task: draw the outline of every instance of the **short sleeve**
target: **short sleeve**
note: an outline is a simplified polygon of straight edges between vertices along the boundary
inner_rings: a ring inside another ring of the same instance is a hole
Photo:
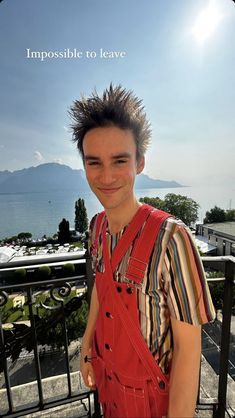
[[[170,316],[181,321],[194,325],[200,325],[212,321],[215,317],[215,313],[208,285],[206,280],[203,266],[197,249],[190,230],[181,222],[176,227],[168,243],[165,255],[165,265],[167,272],[167,304],[170,312]]]

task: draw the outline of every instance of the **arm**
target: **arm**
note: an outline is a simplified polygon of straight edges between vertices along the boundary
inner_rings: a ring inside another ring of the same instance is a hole
[[[201,348],[201,326],[196,326],[185,323],[172,318],[171,320],[172,326],[174,346],[173,356],[170,380],[169,407],[168,412],[168,418],[174,418],[178,417],[185,418],[193,418],[195,410],[198,388]]]
[[[94,284],[91,297],[90,309],[86,329],[82,341],[81,353],[80,364],[80,370],[82,374],[85,385],[91,388],[95,388],[95,379],[93,370],[92,366],[90,362],[85,363],[84,358],[86,355],[91,358],[92,345],[92,341],[99,309],[99,305],[96,288],[96,285]]]

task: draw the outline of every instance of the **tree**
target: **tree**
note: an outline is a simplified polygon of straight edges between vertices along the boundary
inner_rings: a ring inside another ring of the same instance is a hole
[[[146,197],[140,199],[140,201],[152,205],[152,206],[170,213],[171,214],[180,219],[187,225],[189,226],[194,223],[195,223],[198,217],[198,212],[199,204],[192,199],[182,195],[172,193],[168,193],[163,200],[158,197],[154,198],[150,198]]]
[[[235,209],[228,209],[230,210],[226,210],[226,215],[225,213],[226,221],[235,221]]]
[[[18,239],[24,240],[28,240],[28,239],[32,238],[32,234],[28,232],[22,232],[18,234]]]
[[[63,218],[59,225],[59,229],[58,238],[59,243],[62,245],[65,243],[69,242],[70,238],[69,223],[65,218]]]
[[[84,199],[79,198],[75,203],[75,230],[82,234],[83,233],[87,231],[88,227],[88,220],[87,213],[85,205]]]
[[[186,225],[191,226],[191,224],[195,223],[198,218],[198,214],[199,204],[197,203],[191,198],[179,194],[177,195],[173,193],[170,193],[165,196],[165,203],[166,211],[172,214],[173,215],[177,218],[181,219]]]
[[[214,206],[211,210],[206,212],[206,215],[204,219],[203,223],[209,223],[224,222],[226,219],[226,215],[224,210],[216,206]]]
[[[152,206],[159,209],[164,210],[165,210],[165,203],[163,199],[162,201],[159,197],[153,198],[149,197],[145,197],[143,198],[139,198],[140,202],[143,202]]]

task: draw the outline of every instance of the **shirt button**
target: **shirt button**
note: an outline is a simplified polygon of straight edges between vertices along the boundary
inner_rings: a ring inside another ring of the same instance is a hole
[[[107,318],[111,318],[110,319],[112,318],[112,314],[110,312],[106,312],[106,314],[105,314]]]
[[[122,291],[122,290],[121,286],[117,286],[117,288],[116,286],[117,292],[121,293]]]
[[[129,294],[133,294],[134,290],[134,288],[128,287],[126,290],[127,293]]]
[[[110,380],[111,382],[112,378],[110,375],[109,375],[107,375],[108,380]]]
[[[165,389],[165,385],[164,381],[161,380],[159,383],[160,390],[161,389]]]
[[[108,343],[105,343],[105,348],[108,350],[110,350],[110,347]]]

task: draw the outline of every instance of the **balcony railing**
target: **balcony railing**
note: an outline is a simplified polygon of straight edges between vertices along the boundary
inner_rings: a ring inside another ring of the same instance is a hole
[[[84,416],[100,417],[101,414],[96,392],[88,391],[82,384],[79,370],[71,371],[71,364],[70,342],[76,345],[78,336],[69,335],[69,319],[82,305],[83,301],[88,300],[91,291],[93,276],[89,257],[87,255],[79,266],[79,270],[83,273],[64,278],[62,272],[58,278],[55,266],[54,275],[44,280],[24,280],[19,283],[1,285],[1,279],[3,275],[3,268],[0,269],[0,376],[4,377],[4,388],[0,389],[0,417],[15,417],[46,410],[50,408],[76,401],[80,401]],[[205,402],[198,396],[197,410],[210,410],[214,418],[224,418],[226,414],[232,418],[227,403],[227,387],[229,356],[230,329],[232,310],[232,290],[235,278],[235,257],[207,257],[202,259],[205,266],[224,272],[224,295],[222,317],[222,331],[220,351],[220,358],[218,392],[218,398]],[[23,403],[23,396],[19,396],[18,389],[27,392],[27,385],[22,383],[15,385],[12,374],[13,366],[24,358],[29,358],[28,353],[33,353],[32,359],[35,369],[35,376],[28,392],[34,391],[34,397],[28,397]],[[57,358],[55,350],[51,353],[49,346],[47,351],[42,344],[44,333],[60,328],[60,358],[63,353],[64,367],[60,375],[54,378],[52,373],[50,373],[51,363],[44,359],[49,356]],[[24,297],[22,310],[27,307],[26,320],[20,323],[12,320],[13,328],[7,329],[4,318],[4,310],[13,294],[20,294]],[[79,356],[79,344],[75,351],[75,358]],[[41,354],[42,349],[47,353]],[[28,267],[32,274],[32,267]],[[46,266],[50,266],[48,260]],[[4,272],[6,275],[6,264]],[[54,391],[50,388],[54,387]]]
[[[230,346],[232,309],[233,309],[233,287],[235,283],[235,257],[229,256],[221,256],[219,257],[203,257],[202,259],[204,267],[223,272],[224,277],[220,279],[224,284],[222,315],[222,323],[220,341],[220,345],[218,348],[220,354],[219,365],[219,371],[218,394],[216,401],[206,403],[201,401],[199,396],[198,398],[198,409],[207,409],[213,411],[213,418],[223,418],[226,416],[234,418],[235,414],[231,407],[227,403],[227,396],[228,378]],[[213,279],[208,279],[208,282],[215,280]]]

